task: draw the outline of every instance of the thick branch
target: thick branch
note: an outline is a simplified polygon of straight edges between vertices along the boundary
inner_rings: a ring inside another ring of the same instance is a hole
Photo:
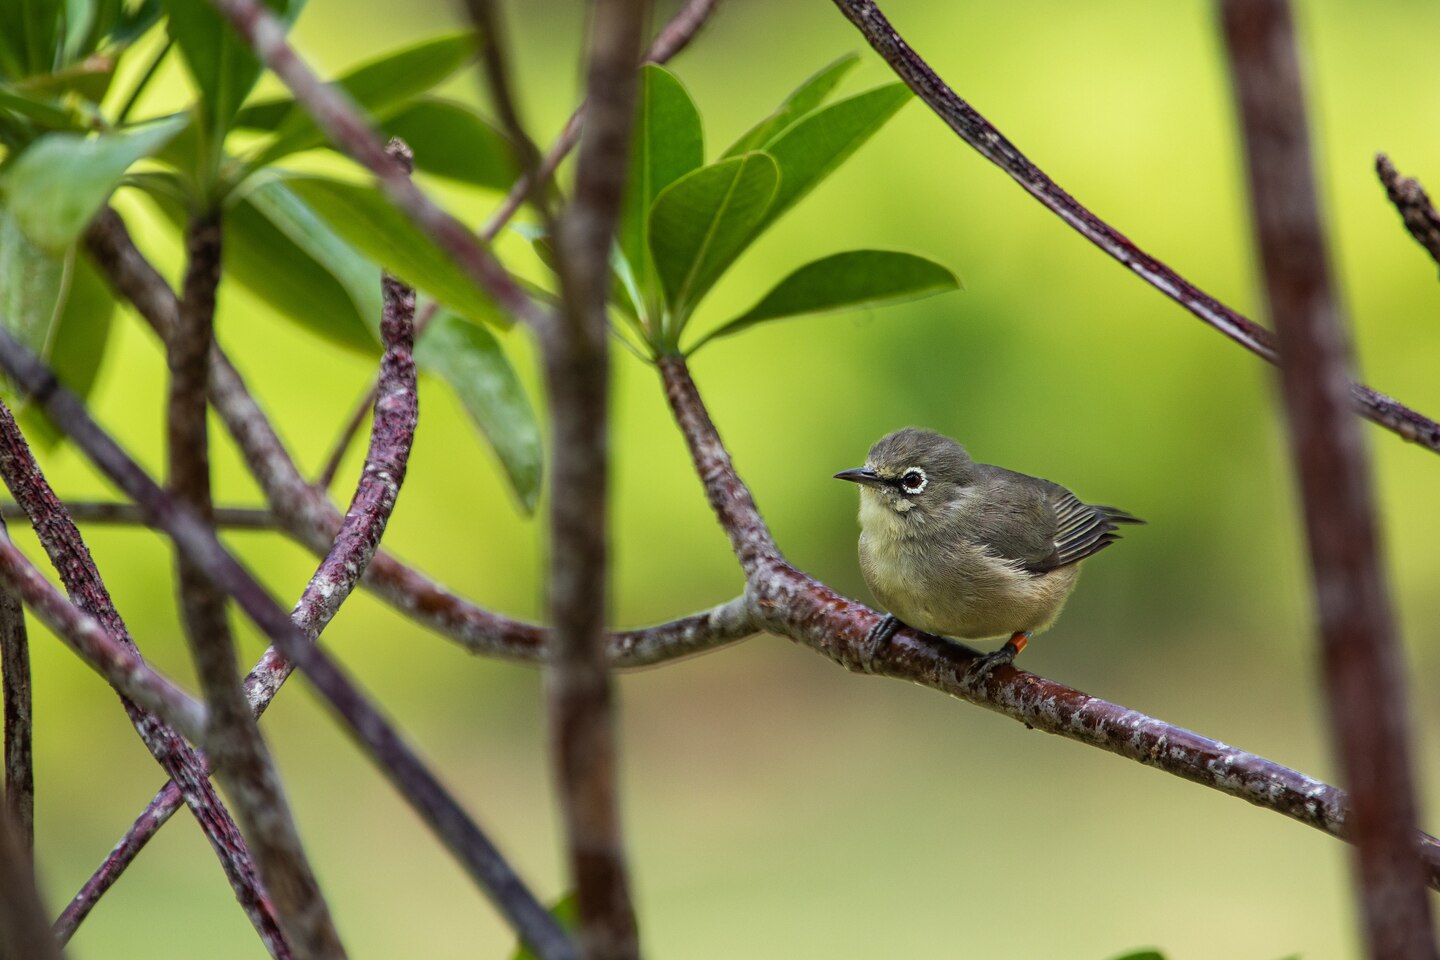
[[[1164,263],[1151,256],[1064,191],[954,91],[902,39],[872,0],[833,0],[905,83],[970,146],[1010,175],[1023,188],[1083,236],[1192,314],[1261,358],[1274,363],[1278,355],[1273,334],[1196,287]],[[1440,424],[1363,384],[1351,384],[1351,402],[1365,417],[1407,439],[1440,453]]]
[[[4,806],[9,814],[17,842],[27,858],[33,860],[34,829],[33,703],[27,629],[23,609],[19,595],[7,586],[0,585],[0,694],[3,698]],[[8,533],[0,520],[0,536],[8,542]]]
[[[59,384],[53,373],[4,329],[0,327],[0,363],[21,391],[30,396],[115,485],[171,536],[180,552],[238,604],[260,629],[303,672],[406,800],[416,809],[532,948],[543,958],[568,958],[574,955],[570,942],[485,836],[367,698],[320,647],[311,646],[259,582],[224,549],[208,525],[161,489],[89,416],[83,405]]]
[[[1385,154],[1381,153],[1376,155],[1376,170],[1390,200],[1400,214],[1407,229],[1418,243],[1425,249],[1436,262],[1440,264],[1440,217],[1423,186],[1414,178],[1402,177]]]
[[[1409,747],[1409,722],[1402,661],[1379,551],[1367,461],[1359,428],[1348,414],[1349,347],[1341,310],[1330,279],[1325,237],[1312,176],[1303,87],[1288,0],[1222,0],[1221,11],[1235,94],[1243,127],[1251,200],[1267,298],[1284,357],[1281,379],[1293,454],[1303,499],[1333,737],[1353,802],[1352,836],[1357,846],[1360,890],[1371,958],[1433,960],[1437,954],[1429,901],[1413,839],[1417,817]]]
[[[241,818],[280,923],[297,958],[344,958],[345,952],[299,838],[280,780],[245,698],[236,661],[237,652],[227,617],[225,597],[183,553],[177,559],[182,619],[211,716],[205,744],[207,756]],[[169,484],[175,501],[188,507],[202,522],[211,523],[211,492],[207,422],[207,398],[216,293],[221,270],[221,228],[218,215],[202,215],[192,220],[186,234],[187,264],[178,321],[171,333],[167,353],[170,375],[167,410]]]
[[[0,958],[12,960],[60,960],[61,951],[45,920],[47,915],[36,887],[29,854],[16,826],[5,809],[0,809]]]
[[[777,558],[761,562],[746,586],[753,614],[764,629],[802,643],[850,670],[874,673],[916,683],[1008,716],[1030,727],[1094,746],[1274,811],[1347,840],[1353,840],[1349,801],[1342,791],[1273,762],[1013,667],[999,666],[978,684],[973,669],[979,654],[965,645],[904,628],[880,651],[872,650],[868,635],[882,616],[858,602],[841,596]],[[674,413],[694,450],[723,449],[682,359],[661,357],[660,365]],[[695,464],[723,527],[735,522],[747,526],[761,522],[749,492],[726,458],[723,463]],[[1440,841],[1421,832],[1409,836],[1425,863],[1428,884],[1440,891]],[[738,533],[727,529],[734,544]]]
[[[620,822],[612,685],[604,648],[607,571],[609,343],[607,316],[611,247],[624,191],[642,35],[649,8],[647,0],[599,0],[592,9],[587,83],[589,114],[580,147],[574,198],[558,225],[557,254],[562,293],[562,321],[541,336],[553,427],[549,598],[554,630],[547,680],[552,748],[583,955],[594,960],[623,960],[640,956]]]
[[[97,620],[101,631],[139,658],[137,647],[115,608],[82,537],[41,472],[8,408],[0,403],[0,472],[12,496],[27,512],[38,537],[77,608]],[[206,777],[200,757],[173,728],[142,706],[123,696],[122,701],[135,729],[167,774],[181,785],[187,802],[205,832],[239,900],[268,950],[276,957],[290,956],[269,902],[260,885],[246,842]],[[12,584],[24,596],[26,591],[17,584]]]

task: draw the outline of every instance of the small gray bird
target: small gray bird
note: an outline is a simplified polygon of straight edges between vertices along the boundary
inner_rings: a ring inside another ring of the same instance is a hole
[[[861,484],[859,556],[864,577],[873,594],[892,613],[871,632],[871,651],[880,649],[901,622],[939,636],[970,639],[1009,636],[1006,643],[974,667],[982,677],[999,664],[1011,662],[1032,636],[1052,624],[1076,584],[1079,563],[1119,539],[1116,525],[1144,523],[1121,509],[1085,504],[1059,484],[974,461],[958,442],[932,431],[908,428],[886,435],[870,449],[865,466],[840,472],[834,477]]]

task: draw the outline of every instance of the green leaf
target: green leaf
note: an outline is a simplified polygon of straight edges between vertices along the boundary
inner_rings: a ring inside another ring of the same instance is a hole
[[[60,100],[52,96],[29,90],[24,90],[5,84],[0,84],[0,111],[7,111],[17,114],[37,123],[43,128],[62,130],[78,130],[83,128],[80,117]]]
[[[526,514],[533,512],[540,493],[542,474],[542,441],[535,414],[517,376],[495,338],[490,332],[448,311],[440,311],[427,326],[415,348],[415,359],[420,368],[439,376],[450,385],[500,461],[502,467]]]
[[[766,153],[750,153],[698,169],[670,185],[658,196],[650,212],[650,248],[675,326],[671,337],[678,337],[679,327],[722,273],[749,243],[775,195],[780,174],[775,161]]]
[[[553,905],[549,912],[558,922],[562,929],[568,932],[572,932],[578,927],[578,905],[574,893],[568,893]],[[512,960],[540,960],[531,950],[521,945],[513,955]]]
[[[33,244],[8,211],[0,210],[0,317],[13,335],[54,368],[61,382],[84,398],[92,387],[106,341],[115,304],[107,288],[73,247],[54,255]],[[19,398],[6,380],[3,390],[20,413],[32,426],[39,414],[29,412],[25,399]],[[42,430],[53,440],[54,430]]]
[[[521,174],[507,140],[490,122],[465,104],[434,97],[424,97],[406,105],[381,125],[386,135],[403,139],[414,151],[416,168],[419,172],[445,177],[491,190],[508,191]]]
[[[911,91],[903,84],[897,82],[856,95],[815,111],[795,122],[767,145],[766,152],[773,155],[781,170],[780,185],[766,220],[767,226],[807,194],[866,141],[912,97]]]
[[[379,349],[378,327],[382,301],[379,270],[335,234],[281,182],[268,182],[227,203],[222,219],[225,278],[239,283],[283,315],[337,345],[376,355]],[[149,174],[134,181],[155,199],[157,208],[182,232],[189,216],[181,188],[173,175]]]
[[[184,117],[172,118],[123,131],[87,137],[68,133],[52,133],[41,137],[24,150],[0,179],[0,190],[20,225],[37,244],[51,253],[62,251],[74,240],[110,195],[132,163],[160,149],[178,130]]]
[[[1136,952],[1129,953],[1113,958],[1113,960],[1165,960],[1164,956],[1158,951],[1151,949],[1147,949]]]
[[[656,198],[666,187],[703,164],[703,134],[700,116],[686,89],[672,73],[655,64],[648,64],[641,69],[637,98],[637,117],[633,133],[629,180],[617,234],[619,247],[631,269],[631,274],[650,313],[657,313],[662,292],[656,288],[654,269],[648,254],[649,213]]]
[[[206,0],[164,0],[169,33],[181,50],[190,73],[200,91],[203,121],[201,125],[202,141],[207,145],[212,162],[219,163],[221,144],[243,102],[260,76],[261,64],[230,24]],[[262,0],[265,7],[285,21],[293,18],[302,4],[296,0]]]
[[[3,0],[0,4],[0,73],[11,80],[32,75],[49,73],[61,66],[60,57],[66,11],[66,0]]]
[[[749,151],[762,149],[778,134],[799,118],[819,107],[847,73],[859,63],[859,55],[852,52],[843,56],[820,70],[795,89],[771,115],[754,126],[724,153],[725,158]]]
[[[407,47],[356,68],[339,77],[335,83],[374,119],[383,120],[410,100],[448,78],[475,58],[478,47],[473,32],[468,31],[435,38]],[[240,112],[236,119],[236,126],[266,127],[273,123],[276,129],[274,140],[262,148],[252,162],[255,167],[263,166],[289,154],[321,145],[327,140],[308,112],[287,98],[258,103]]]
[[[297,196],[350,245],[392,273],[471,320],[507,327],[511,321],[480,292],[467,275],[404,215],[397,211],[375,187],[312,176],[291,176],[285,181]]]
[[[723,325],[696,343],[690,352],[712,339],[732,335],[761,322],[786,317],[898,302],[957,289],[960,281],[949,269],[925,258],[901,252],[870,250],[857,250],[832,255],[802,266],[779,283],[747,312]]]

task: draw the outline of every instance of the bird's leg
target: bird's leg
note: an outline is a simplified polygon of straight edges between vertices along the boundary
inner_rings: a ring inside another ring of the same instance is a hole
[[[998,666],[1011,664],[1017,655],[1029,644],[1028,635],[1022,631],[1013,634],[1005,644],[995,651],[980,657],[972,663],[966,674],[973,677],[978,682],[983,681]]]
[[[892,614],[887,614],[876,623],[867,634],[861,652],[861,662],[866,672],[871,672],[871,665],[878,654],[890,640],[896,631],[902,624]]]

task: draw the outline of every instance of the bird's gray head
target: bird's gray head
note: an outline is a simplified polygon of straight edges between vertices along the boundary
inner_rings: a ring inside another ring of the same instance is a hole
[[[961,490],[973,482],[975,464],[963,446],[951,439],[935,432],[911,427],[890,433],[875,443],[870,450],[864,467],[843,471],[834,477],[861,484],[862,522],[882,518],[866,516],[873,507],[884,508],[877,513],[910,522],[923,521],[957,498]]]

